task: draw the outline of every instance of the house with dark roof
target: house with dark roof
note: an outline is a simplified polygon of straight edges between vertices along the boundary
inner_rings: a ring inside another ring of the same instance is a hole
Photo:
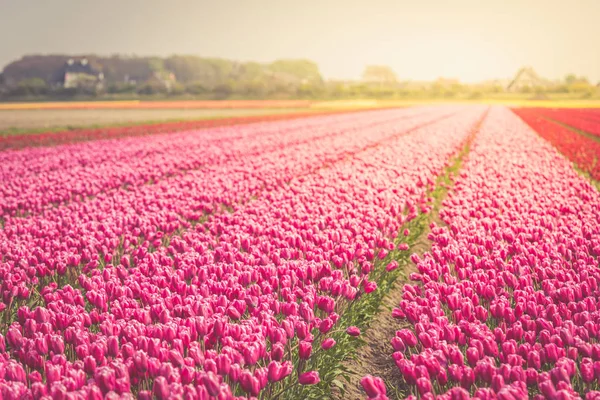
[[[67,60],[60,73],[60,78],[59,83],[65,88],[78,88],[82,87],[89,88],[97,88],[103,84],[104,76],[102,72],[99,69],[92,67],[86,58],[76,59],[71,58]]]
[[[547,80],[542,78],[534,71],[532,67],[524,67],[519,70],[514,78],[506,88],[508,92],[517,92],[522,90],[526,88],[532,89],[533,88],[540,87],[544,88],[549,86],[550,82]]]

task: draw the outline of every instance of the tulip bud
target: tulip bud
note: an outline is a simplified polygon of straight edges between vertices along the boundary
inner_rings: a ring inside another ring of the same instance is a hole
[[[535,351],[530,351],[527,356],[527,363],[528,367],[533,368],[536,370],[540,370],[541,368],[541,360],[539,352]]]
[[[317,371],[310,371],[304,373],[299,376],[298,381],[301,385],[313,385],[319,383],[320,381],[319,375]]]
[[[399,265],[397,261],[395,260],[391,261],[386,267],[386,271],[390,272],[398,268]]]
[[[303,360],[309,359],[312,351],[312,347],[311,343],[305,341],[301,341],[299,344],[299,355],[300,359],[305,359]]]
[[[391,339],[391,344],[395,351],[403,352],[406,350],[406,346],[400,337],[395,336],[395,337]]]
[[[17,350],[21,348],[23,342],[23,338],[21,333],[18,329],[14,328],[10,328],[7,333],[6,335],[6,339],[8,343],[11,348]]]
[[[139,350],[134,354],[133,359],[134,365],[137,371],[142,375],[144,375],[148,370],[148,359],[146,353],[140,350]]]
[[[473,384],[475,380],[474,371],[469,367],[464,366],[463,369],[462,377],[460,381],[462,387],[466,389],[470,388]]]
[[[548,399],[552,399],[557,398],[557,393],[552,381],[548,380],[539,383],[539,388],[541,393]]]
[[[401,330],[396,332],[396,336],[400,337],[405,344],[410,347],[415,347],[418,343],[417,337],[415,336],[413,332],[407,329],[403,329]]]
[[[154,381],[152,391],[155,397],[159,400],[164,400],[168,399],[170,391],[169,388],[169,384],[166,378],[162,376],[157,376]]]
[[[374,292],[377,288],[377,286],[376,282],[365,282],[364,285],[364,289],[367,294]]]
[[[220,375],[226,375],[228,374],[231,367],[231,360],[229,356],[225,354],[220,354],[220,355],[216,357],[215,362],[217,366],[217,370]]]
[[[217,378],[212,372],[208,372],[202,376],[202,381],[209,394],[214,397],[218,396],[220,390],[220,386],[219,382]]]
[[[417,379],[417,389],[420,395],[423,396],[424,394],[432,392],[432,387],[431,382],[428,378],[422,377]]]
[[[346,329],[346,333],[351,336],[356,337],[360,335],[361,333],[359,328],[355,326],[351,326]]]
[[[326,333],[330,331],[334,324],[332,320],[330,318],[326,318],[322,320],[319,326],[319,331],[322,333]]]
[[[247,371],[243,371],[240,377],[240,383],[242,388],[245,392],[250,394],[253,396],[257,396],[260,391],[260,383],[258,379],[254,376],[253,376],[251,372],[246,370]]]
[[[105,394],[115,389],[116,385],[116,380],[115,371],[108,367],[102,367],[96,370],[95,376],[95,380],[102,392]]]
[[[581,363],[579,367],[583,381],[588,384],[592,382],[593,381],[595,377],[594,366],[592,360],[588,358],[584,358]]]
[[[321,347],[323,350],[327,350],[334,346],[336,343],[336,341],[332,338],[327,338],[322,342]]]
[[[361,379],[360,383],[370,399],[372,398],[376,399],[377,398],[382,399],[386,394],[386,388],[384,383],[382,379],[378,377],[374,377],[369,374]]]
[[[471,347],[467,349],[466,356],[468,362],[472,367],[476,365],[479,360],[479,352],[476,348],[472,347]]]
[[[84,369],[86,373],[91,375],[95,373],[97,365],[95,359],[91,356],[87,356],[84,360]]]
[[[277,344],[274,344],[272,349],[271,352],[271,356],[273,360],[280,361],[282,360],[285,352],[284,346],[280,343],[275,343]]]
[[[283,369],[282,364],[276,361],[271,361],[268,366],[268,378],[269,382],[277,382],[282,379],[282,375]]]
[[[107,341],[107,351],[108,355],[112,357],[116,357],[119,351],[119,344],[118,337],[114,336],[110,336]]]

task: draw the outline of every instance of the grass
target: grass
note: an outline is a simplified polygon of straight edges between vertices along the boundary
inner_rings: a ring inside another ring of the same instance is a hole
[[[170,123],[186,121],[191,121],[186,119],[169,119],[165,120],[153,120],[124,123],[116,123],[80,125],[60,125],[47,128],[27,128],[11,127],[0,130],[0,137],[33,135],[45,133],[54,133],[84,129],[96,129],[122,127],[131,126],[152,125],[164,123]],[[214,117],[210,117],[194,119],[195,120],[226,118],[228,117],[222,117],[216,116]]]
[[[103,129],[123,127],[153,125],[157,125],[167,123],[188,122],[249,117],[267,117],[271,115],[275,115],[288,114],[292,115],[306,113],[317,114],[331,111],[327,109],[273,109],[268,112],[262,113],[249,113],[241,112],[238,114],[210,115],[185,118],[177,118],[155,119],[123,122],[87,124],[62,124],[49,127],[36,127],[32,128],[24,127],[11,127],[0,129],[0,137],[4,137],[34,135],[45,133],[55,133],[69,131],[89,129]],[[71,112],[77,113],[77,109]],[[107,109],[106,112],[111,112]]]
[[[141,109],[174,108],[210,109],[214,108],[227,109],[254,108],[307,108],[312,102],[308,100],[251,100],[237,99],[215,100],[197,100],[186,98],[148,98],[145,100],[134,99],[126,100],[74,99],[63,101],[50,100],[48,101],[34,101],[12,102],[0,103],[0,110],[63,109],[125,109]]]

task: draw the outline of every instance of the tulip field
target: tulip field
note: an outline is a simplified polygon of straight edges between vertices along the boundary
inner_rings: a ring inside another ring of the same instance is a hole
[[[590,175],[595,180],[600,181],[600,111],[593,109],[517,109],[513,111],[543,137],[553,144],[582,170]]]
[[[98,130],[28,144],[21,139],[0,151],[0,399],[389,399],[600,399],[600,193],[593,183],[600,177],[600,142],[590,137],[600,133],[600,112],[508,108],[477,105],[426,106],[247,121],[243,124],[187,125],[167,134],[162,131],[104,134]],[[356,377],[357,348],[370,345],[364,333],[382,328],[372,321],[378,313],[392,314],[394,326],[385,341],[389,350],[377,355],[393,367],[392,373],[374,370]],[[384,297],[399,289],[402,297],[392,310],[382,307]]]
[[[404,286],[403,300],[392,313],[406,324],[392,340],[394,360],[406,382],[423,398],[453,399],[458,398],[500,399],[545,398],[552,399],[599,398],[600,356],[597,319],[600,243],[600,193],[576,173],[569,162],[507,110],[493,110],[482,125],[454,188],[440,214],[446,226],[434,226],[430,234],[433,246],[423,257],[414,257],[418,270],[410,278],[416,283]]]

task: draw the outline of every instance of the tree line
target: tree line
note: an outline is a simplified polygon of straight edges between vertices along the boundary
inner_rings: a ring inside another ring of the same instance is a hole
[[[476,84],[465,84],[453,79],[438,79],[432,82],[401,81],[389,66],[371,65],[366,67],[360,80],[354,81],[326,81],[322,76],[316,63],[308,60],[278,60],[271,63],[244,62],[185,55],[176,55],[168,57],[143,57],[116,55],[105,57],[90,54],[77,56],[61,55],[28,55],[7,65],[0,76],[0,100],[10,101],[36,99],[111,98],[119,99],[134,98],[163,98],[168,97],[210,99],[230,99],[234,98],[253,99],[286,99],[293,98],[302,99],[401,98],[461,98],[474,99],[492,96],[517,95],[541,98],[554,95],[563,95],[579,97],[599,97],[599,88],[584,77],[569,75],[562,80],[553,82],[542,80],[510,89],[505,82],[493,81]]]

